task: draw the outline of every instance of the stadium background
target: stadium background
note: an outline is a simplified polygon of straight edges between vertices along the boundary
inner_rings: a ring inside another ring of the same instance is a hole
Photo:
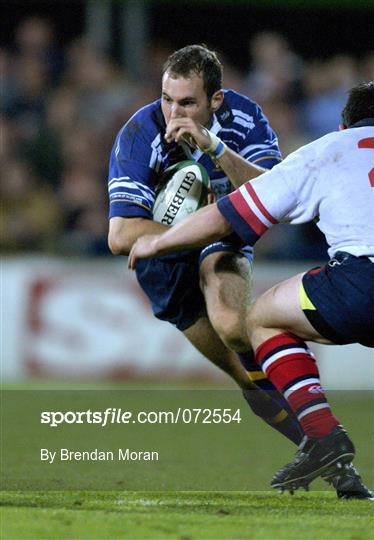
[[[116,132],[136,109],[160,94],[160,69],[167,55],[178,46],[203,41],[220,52],[225,68],[225,85],[246,93],[261,104],[277,132],[284,155],[300,145],[335,128],[347,89],[360,80],[374,80],[373,0],[189,0],[85,0],[3,0],[0,4],[1,136],[2,163],[0,232],[1,264],[1,373],[3,383],[1,401],[1,537],[7,540],[52,538],[59,539],[236,539],[371,540],[374,534],[372,506],[360,501],[338,501],[334,492],[319,480],[312,485],[315,492],[282,497],[268,492],[270,475],[291,457],[294,447],[251,413],[232,383],[198,355],[172,327],[155,321],[124,259],[111,257],[106,246],[107,224],[106,176],[108,155]],[[317,348],[325,387],[344,390],[328,393],[329,400],[351,434],[357,449],[356,464],[368,485],[374,487],[373,446],[373,412],[374,366],[372,350],[356,347]],[[39,423],[41,410],[104,410],[108,407],[121,407],[125,410],[175,410],[179,407],[241,407],[243,422],[235,425],[115,425],[107,429],[69,425],[55,431]],[[275,228],[256,249],[255,293],[325,258],[325,247],[315,226]],[[49,448],[112,449],[132,444],[134,449],[153,448],[161,450],[161,463],[59,463],[55,467],[40,462],[38,451],[42,445]]]
[[[217,381],[228,381],[199,356],[173,328],[154,320],[123,258],[116,259],[108,253],[106,177],[108,156],[116,132],[136,109],[159,96],[161,65],[172,50],[189,43],[203,41],[219,52],[224,63],[224,83],[258,101],[278,134],[284,156],[297,147],[336,128],[347,89],[360,80],[374,80],[374,55],[372,37],[374,2],[222,1],[52,1],[6,1],[2,1],[0,62],[2,71],[1,122],[2,146],[2,213],[0,219],[3,285],[2,361],[4,380],[35,379],[125,379]],[[325,258],[325,245],[315,225],[300,227],[278,227],[262,240],[256,251],[255,294],[272,284]],[[330,388],[374,388],[374,366],[372,351],[358,347],[318,348],[324,382]]]

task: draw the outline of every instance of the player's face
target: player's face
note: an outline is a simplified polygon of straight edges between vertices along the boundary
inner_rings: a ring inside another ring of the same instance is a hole
[[[205,91],[202,77],[193,73],[187,78],[181,76],[176,78],[166,72],[163,77],[162,82],[162,91],[161,104],[162,110],[166,123],[175,118],[188,117],[192,119],[197,123],[207,127],[211,125],[212,113],[216,110],[215,95],[209,100]]]

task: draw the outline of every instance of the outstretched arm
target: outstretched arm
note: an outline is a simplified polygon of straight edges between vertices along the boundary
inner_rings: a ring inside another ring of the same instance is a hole
[[[233,230],[218,209],[216,203],[203,208],[196,212],[185,220],[171,228],[164,233],[155,235],[146,235],[138,239],[131,249],[128,261],[128,267],[134,269],[138,259],[164,255],[176,251],[205,246],[226,236]]]

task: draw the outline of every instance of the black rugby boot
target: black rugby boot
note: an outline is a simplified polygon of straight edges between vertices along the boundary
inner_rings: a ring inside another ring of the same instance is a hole
[[[340,425],[333,429],[329,435],[321,438],[304,438],[293,461],[285,466],[276,473],[271,482],[271,486],[276,489],[287,490],[292,493],[301,486],[307,489],[311,481],[315,478],[331,471],[331,467],[337,468],[341,468],[346,464],[351,462],[355,454],[354,446],[346,432]]]
[[[323,474],[322,477],[335,488],[339,499],[352,499],[369,500],[374,501],[374,495],[370,490],[363,482],[359,473],[352,463],[348,463],[341,468],[335,468],[328,472]]]

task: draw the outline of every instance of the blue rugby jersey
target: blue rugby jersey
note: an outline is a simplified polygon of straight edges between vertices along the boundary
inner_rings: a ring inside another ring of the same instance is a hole
[[[152,218],[152,212],[157,184],[162,174],[169,166],[188,158],[179,144],[173,143],[167,144],[164,138],[166,127],[161,108],[160,99],[137,111],[122,128],[116,138],[110,158],[108,187],[110,203],[109,216]],[[223,104],[213,116],[213,122],[209,129],[219,137],[233,150],[247,160],[265,168],[270,169],[280,161],[281,157],[276,136],[259,106],[248,98],[232,90],[225,90]],[[211,186],[217,199],[231,192],[233,188],[229,180],[221,169],[217,169],[210,157],[198,149],[192,152],[192,157],[206,167],[211,180]]]

